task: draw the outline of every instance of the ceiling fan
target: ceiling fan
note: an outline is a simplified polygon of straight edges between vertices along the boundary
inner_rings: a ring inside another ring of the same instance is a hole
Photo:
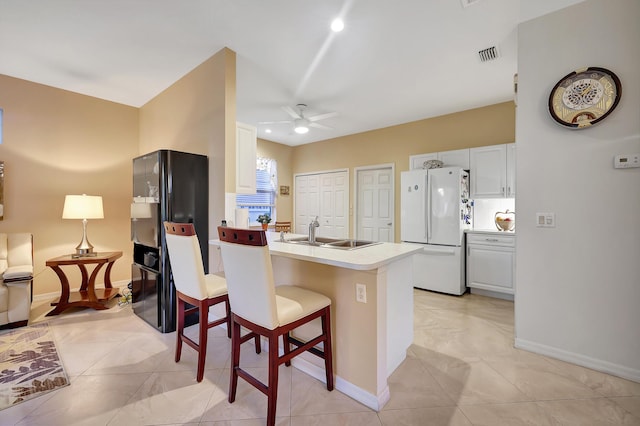
[[[303,111],[307,108],[307,104],[296,104],[297,112],[292,107],[286,106],[281,108],[292,117],[293,120],[264,122],[259,122],[259,124],[294,124],[294,131],[299,134],[304,134],[308,132],[310,127],[324,129],[332,129],[330,127],[317,123],[317,121],[336,116],[339,113],[333,112],[307,117],[306,118]]]

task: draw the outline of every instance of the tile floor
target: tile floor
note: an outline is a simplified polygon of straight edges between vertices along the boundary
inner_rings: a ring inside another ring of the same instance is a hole
[[[513,306],[511,302],[468,294],[458,298],[415,289],[415,339],[406,360],[390,378],[391,399],[381,412],[376,413],[337,391],[327,392],[322,383],[293,368],[281,367],[278,407],[278,425],[492,425],[640,425],[640,384],[513,348]],[[240,380],[235,404],[227,403],[228,370],[230,345],[224,329],[211,329],[205,378],[199,385],[195,380],[195,352],[185,346],[181,363],[173,362],[175,333],[161,334],[136,317],[128,306],[98,312],[90,310],[69,311],[55,318],[43,317],[50,308],[46,302],[33,306],[32,321],[48,321],[54,331],[60,353],[71,379],[70,386],[0,412],[0,425],[264,425],[266,412],[266,397]],[[259,375],[266,375],[265,357],[245,350],[242,362]]]

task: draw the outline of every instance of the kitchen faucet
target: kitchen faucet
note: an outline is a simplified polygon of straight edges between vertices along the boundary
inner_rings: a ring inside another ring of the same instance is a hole
[[[316,238],[315,234],[316,228],[318,228],[320,225],[318,221],[318,216],[316,216],[314,220],[313,219],[309,225],[309,238],[308,240],[309,244],[315,244],[316,242]]]

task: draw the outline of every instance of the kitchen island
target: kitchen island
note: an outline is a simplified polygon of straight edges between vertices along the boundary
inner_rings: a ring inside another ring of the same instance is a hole
[[[302,245],[279,241],[279,233],[267,232],[276,284],[297,285],[323,294],[332,299],[332,329],[334,356],[335,388],[375,410],[380,410],[390,397],[387,379],[406,357],[406,352],[413,340],[413,302],[412,255],[421,249],[420,245],[386,243],[350,250]],[[293,365],[323,382],[325,376],[323,362],[308,353],[293,359]],[[300,328],[299,337],[306,338],[315,336],[320,327],[319,323],[312,325],[313,330]],[[286,234],[287,239],[300,235]],[[218,245],[218,240],[212,240],[209,244]]]

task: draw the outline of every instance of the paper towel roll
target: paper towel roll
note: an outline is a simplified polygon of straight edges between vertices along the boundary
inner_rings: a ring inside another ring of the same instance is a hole
[[[240,228],[248,228],[249,226],[249,211],[250,210],[246,209],[239,208],[235,210],[235,227]]]

